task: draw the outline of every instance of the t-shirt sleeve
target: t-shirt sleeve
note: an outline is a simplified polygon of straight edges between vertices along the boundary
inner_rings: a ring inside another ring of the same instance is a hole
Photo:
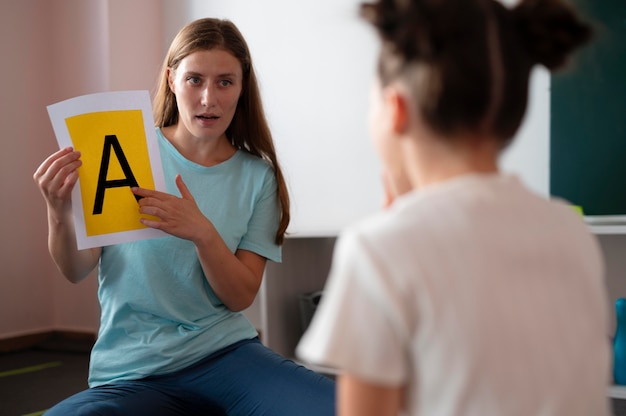
[[[238,248],[254,252],[272,261],[281,262],[281,248],[275,242],[275,235],[278,227],[280,215],[280,209],[277,197],[277,184],[272,170],[268,167],[262,177],[262,185],[257,197],[254,202],[254,209],[250,220],[248,221],[246,234],[242,238]]]
[[[402,385],[407,379],[408,371],[407,354],[408,332],[394,296],[394,288],[385,278],[386,272],[385,268],[365,242],[356,235],[350,234],[342,237],[338,240],[329,277],[320,304],[308,329],[298,346],[296,352],[299,358],[306,362],[333,367],[360,377],[371,382],[391,386]]]

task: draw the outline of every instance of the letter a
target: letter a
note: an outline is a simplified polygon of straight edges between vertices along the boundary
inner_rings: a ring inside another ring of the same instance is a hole
[[[116,135],[106,135],[105,139],[96,192],[93,211],[93,215],[102,214],[104,197],[106,188],[127,187],[137,187],[138,184],[129,165],[117,138]],[[107,180],[107,176],[111,152],[111,148],[113,148],[123,172],[126,179]],[[141,198],[135,195],[135,197],[138,201]]]

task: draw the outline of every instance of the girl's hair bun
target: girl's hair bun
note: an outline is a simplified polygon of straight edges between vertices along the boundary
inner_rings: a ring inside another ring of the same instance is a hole
[[[589,25],[581,21],[571,8],[560,0],[522,0],[512,11],[517,26],[529,55],[535,62],[543,65],[549,69],[557,69],[566,63],[568,55],[575,49],[588,41],[591,37],[592,31]]]

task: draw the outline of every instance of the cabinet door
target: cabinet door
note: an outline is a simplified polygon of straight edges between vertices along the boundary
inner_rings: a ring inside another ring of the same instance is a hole
[[[583,207],[585,214],[592,216],[626,216],[626,124],[626,6],[622,0],[608,0],[596,1],[572,0],[573,4],[591,21],[595,29],[594,39],[575,58],[569,69],[552,77],[550,161],[550,192]]]

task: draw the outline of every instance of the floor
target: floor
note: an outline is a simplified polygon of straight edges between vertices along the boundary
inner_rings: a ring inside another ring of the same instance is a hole
[[[89,359],[89,350],[83,347],[73,348],[45,345],[17,352],[0,354],[0,416],[38,416],[43,414],[45,410],[67,397],[87,388],[87,378]],[[612,400],[613,416],[626,416],[626,400]]]
[[[87,388],[87,378],[89,358],[89,352],[77,349],[66,351],[38,347],[22,351],[0,354],[0,416],[34,416],[41,415],[44,411],[65,398]]]

